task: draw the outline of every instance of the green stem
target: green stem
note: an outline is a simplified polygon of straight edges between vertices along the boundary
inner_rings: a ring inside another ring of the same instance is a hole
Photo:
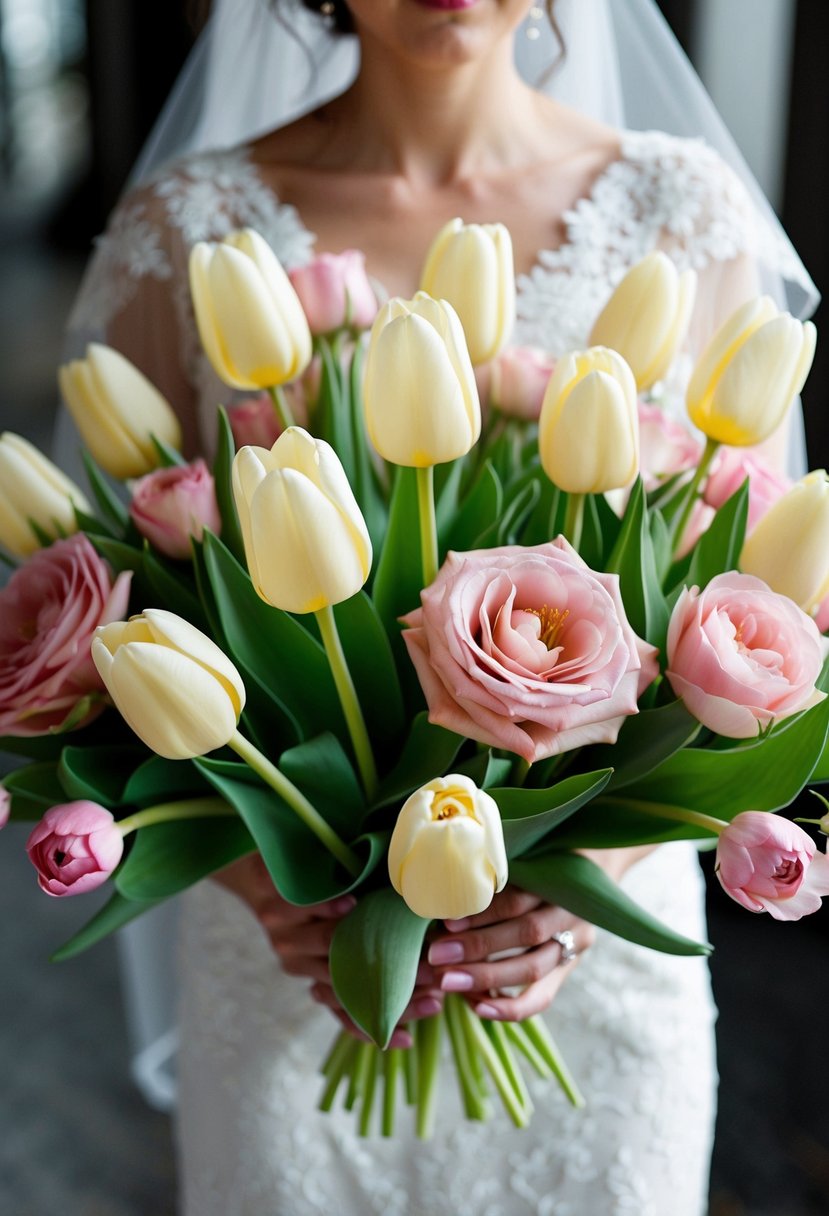
[[[512,1087],[521,1102],[527,1117],[531,1116],[533,1109],[533,1104],[525,1080],[514,1058],[504,1026],[499,1023],[491,1021],[483,1021],[482,1027],[492,1043],[503,1066]]]
[[[578,493],[569,493],[565,515],[564,532],[572,547],[578,551],[581,541],[583,526],[585,499],[585,495]]]
[[[719,441],[707,437],[702,457],[692,479],[685,492],[685,500],[677,521],[673,529],[674,543],[674,557],[679,548],[692,513],[697,496],[697,492],[714,456],[720,445]]]
[[[470,1055],[470,1047],[474,1050],[465,1034],[458,1006],[463,1001],[460,997],[449,995],[445,998],[444,1011],[447,1027],[454,1056],[457,1075],[466,1117],[472,1120],[483,1121],[487,1116],[486,1098],[480,1087],[479,1078],[472,1066]]]
[[[349,1084],[344,1105],[346,1110],[352,1110],[358,1099],[364,1092],[366,1079],[370,1063],[370,1055],[375,1046],[368,1042],[358,1042],[357,1050],[354,1063],[349,1080]]]
[[[362,1103],[359,1124],[359,1135],[366,1138],[369,1133],[376,1089],[378,1070],[381,1054],[381,1050],[371,1043],[364,1076],[364,1083]]]
[[[438,569],[438,555],[437,532],[434,497],[434,466],[416,469],[417,477],[418,505],[420,529],[422,571],[424,588],[428,586],[435,580]]]
[[[585,1106],[585,1101],[546,1025],[539,1015],[524,1020],[521,1024],[532,1044],[538,1051],[555,1076],[567,1098],[574,1107],[581,1108]]]
[[[618,806],[638,811],[655,817],[664,818],[700,827],[718,836],[728,826],[727,822],[708,815],[704,813],[669,804],[654,802],[644,803],[637,800],[611,795],[607,800]]]
[[[471,1033],[509,1115],[516,1127],[523,1128],[529,1124],[530,1113],[525,1107],[521,1096],[515,1089],[498,1053],[476,1015],[464,1004],[462,1011],[466,1028]]]
[[[343,1031],[335,1044],[330,1058],[326,1065],[327,1083],[318,1107],[323,1113],[331,1110],[337,1091],[344,1077],[349,1074],[357,1053],[358,1041]]]
[[[315,614],[348,728],[366,794],[370,802],[374,800],[378,785],[377,770],[365,721],[344,652],[331,605],[327,605]]]
[[[546,1079],[552,1076],[552,1070],[525,1031],[522,1023],[505,1023],[504,1028],[507,1036],[528,1061],[539,1076]]]
[[[193,818],[224,816],[236,816],[236,811],[228,802],[220,798],[200,798],[159,804],[137,812],[119,821],[117,825],[124,836],[138,829],[160,823]]]
[[[417,1103],[418,1085],[418,1054],[416,1044],[417,1023],[409,1023],[406,1028],[410,1034],[414,1045],[404,1051],[404,1086],[405,1098],[408,1105],[413,1106]]]
[[[236,730],[229,741],[229,745],[262,779],[271,788],[282,798],[353,877],[359,876],[362,866],[357,856],[340,838],[300,790],[270,761]]]
[[[417,1023],[416,1039],[416,1049],[418,1053],[418,1082],[416,1124],[416,1132],[419,1139],[429,1139],[433,1133],[437,1107],[438,1075],[442,1022],[442,1013],[422,1020]]]
[[[281,385],[269,387],[268,391],[270,396],[280,425],[283,430],[296,425],[291,409]]]
[[[381,1133],[384,1137],[392,1137],[394,1130],[398,1081],[400,1076],[402,1064],[402,1048],[390,1048],[385,1052],[384,1065],[384,1088]]]

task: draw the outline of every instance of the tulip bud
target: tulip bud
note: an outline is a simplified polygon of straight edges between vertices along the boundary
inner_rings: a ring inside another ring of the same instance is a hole
[[[99,466],[118,479],[142,476],[158,466],[159,460],[152,436],[177,449],[182,445],[181,427],[168,402],[139,370],[122,355],[110,347],[93,343],[88,347],[85,359],[72,361],[59,369],[60,389],[84,443]]]
[[[26,557],[39,548],[40,544],[30,521],[52,537],[77,531],[75,509],[91,514],[91,508],[79,488],[36,448],[23,437],[7,432],[0,436],[0,543],[15,557]]]
[[[546,391],[539,423],[539,448],[541,463],[548,477],[560,488],[570,493],[603,493],[626,486],[636,477],[639,465],[639,435],[636,387],[632,373],[622,356],[601,346],[581,352],[571,352],[559,359]]]
[[[508,341],[515,322],[515,278],[511,237],[504,224],[466,225],[458,217],[447,223],[437,235],[428,252],[419,287],[434,298],[448,301],[458,314],[464,331],[472,363],[476,365],[493,359]]]
[[[547,352],[535,347],[507,347],[492,361],[489,397],[490,405],[507,415],[529,421],[538,421],[546,388],[555,366],[555,360]]]
[[[482,912],[507,882],[508,866],[499,811],[494,799],[464,775],[450,774],[427,783],[410,796],[401,809],[389,844],[388,867],[392,885],[416,915],[432,919],[459,919]]]
[[[231,233],[219,245],[200,241],[191,250],[189,266],[191,292],[201,341],[214,370],[223,382],[238,389],[263,389],[282,384],[300,375],[312,358],[311,332],[294,288],[268,243],[251,228]]]
[[[91,645],[92,658],[109,694],[129,726],[150,749],[169,759],[185,759],[200,756],[222,746],[232,738],[245,701],[245,690],[239,673],[221,650],[205,635],[187,621],[166,610],[149,609],[126,622],[116,622],[97,628]]]
[[[371,568],[372,552],[368,531],[338,456],[330,446],[297,427],[289,427],[271,448],[243,447],[234,459],[232,475],[234,495],[243,535],[246,558],[253,585],[262,599],[274,606],[293,613],[315,612],[354,596],[366,582]]]
[[[381,308],[373,326],[365,363],[364,402],[366,425],[371,442],[383,458],[397,465],[422,468],[450,461],[468,452],[480,436],[481,418],[478,391],[461,324],[452,306],[443,300],[435,300],[422,291],[409,301],[394,297]]]
[[[710,439],[733,446],[753,446],[763,441],[777,429],[804,383],[810,369],[815,350],[816,330],[811,322],[801,323],[785,312],[779,313],[769,297],[758,297],[739,308],[711,339],[702,354],[692,375],[687,392],[687,409],[692,422]]]
[[[663,379],[686,336],[696,293],[696,274],[692,269],[679,274],[674,264],[664,253],[657,251],[648,255],[633,267],[620,282],[594,324],[589,340],[591,346],[599,345],[609,347],[621,354],[632,369],[639,391],[647,390],[657,381]]]
[[[740,556],[740,569],[763,580],[775,591],[788,597],[809,614],[815,615],[829,591],[829,479],[825,470],[815,470],[797,482],[767,510],[747,539]]]
[[[130,514],[139,532],[164,554],[177,559],[189,558],[192,552],[191,537],[200,542],[206,527],[218,535],[221,530],[221,521],[213,477],[202,459],[189,464],[160,469],[143,477],[133,484]]]
[[[371,325],[378,311],[378,303],[366,273],[364,255],[356,250],[347,250],[339,254],[321,253],[308,264],[292,270],[289,277],[302,306],[313,334],[329,334],[346,327],[363,331]]]
[[[107,880],[118,865],[123,852],[122,832],[110,811],[86,799],[51,807],[29,835],[26,847],[30,859],[37,870],[39,885],[43,891],[52,896],[63,896],[79,894],[95,889]]]

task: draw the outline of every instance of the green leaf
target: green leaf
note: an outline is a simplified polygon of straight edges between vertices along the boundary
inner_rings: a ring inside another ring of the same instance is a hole
[[[189,760],[173,760],[153,755],[135,769],[127,781],[123,791],[122,803],[143,808],[154,804],[198,796],[211,788]]]
[[[683,582],[688,586],[706,586],[711,579],[722,572],[736,569],[744,542],[748,516],[749,482],[747,477],[739,490],[735,492],[717,512],[712,522],[695,546],[687,574]]]
[[[208,621],[200,600],[191,582],[191,567],[182,563],[174,563],[161,557],[150,548],[149,543],[145,542],[140,571],[141,578],[153,600],[141,607],[159,606],[175,613],[203,631],[208,628]]]
[[[86,513],[75,506],[74,511],[77,529],[83,532],[88,536],[98,535],[115,539],[118,534],[112,527],[97,518]]]
[[[364,346],[358,342],[354,347],[347,381],[344,387],[350,419],[354,459],[354,470],[352,486],[366,523],[375,553],[379,553],[382,548],[388,523],[388,514],[384,494],[380,487],[372,448],[367,437],[362,397],[363,369],[365,354]]]
[[[233,814],[225,818],[183,819],[139,828],[128,856],[115,875],[115,888],[128,899],[148,901],[164,899],[190,887],[216,871],[254,850],[255,844],[245,825]]]
[[[608,556],[612,551],[621,530],[621,520],[613,511],[603,494],[593,494],[585,496],[583,530],[579,553],[588,566],[595,570],[603,570]]]
[[[51,962],[61,962],[73,958],[104,938],[118,930],[138,916],[156,906],[161,901],[136,901],[128,899],[116,890],[106,904],[77,932],[63,945],[51,955]]]
[[[494,757],[490,748],[477,753],[461,763],[453,766],[453,771],[468,776],[479,788],[488,790],[494,786],[502,786],[508,781],[513,765],[512,760]]]
[[[464,740],[462,736],[429,722],[428,715],[425,711],[415,716],[398,762],[382,783],[376,805],[381,806],[401,800],[427,782],[445,773],[452,764]]]
[[[11,796],[11,809],[10,818],[14,821],[35,821],[40,819],[47,810],[66,801],[66,795],[58,775],[56,764],[47,762],[30,764],[13,771],[3,779],[2,784]]]
[[[119,532],[123,532],[129,524],[129,515],[128,508],[108,482],[87,451],[83,449],[82,457],[90,487],[97,502],[102,512],[112,523]]]
[[[566,507],[566,496],[538,469],[534,473],[540,487],[540,496],[525,526],[521,539],[523,545],[530,547],[549,542],[562,532]]]
[[[551,833],[577,810],[596,796],[608,783],[613,769],[572,776],[547,789],[495,788],[489,791],[500,811],[508,857],[517,859]]]
[[[491,464],[488,460],[451,521],[445,535],[440,537],[440,549],[444,552],[449,550],[464,551],[477,547],[482,536],[500,516],[503,502],[503,491],[500,481]]]
[[[636,633],[663,650],[669,617],[668,606],[660,589],[649,527],[646,503],[641,478],[637,478],[632,491],[617,539],[607,563],[607,572],[619,574],[622,595],[628,620]]]
[[[396,892],[387,887],[364,895],[355,907],[336,927],[330,949],[330,969],[335,994],[350,1017],[380,1048],[385,1048],[412,995],[424,937],[430,922],[414,914]]]
[[[339,634],[377,760],[380,764],[391,749],[395,755],[405,726],[403,698],[389,638],[374,605],[365,592],[361,592],[334,607],[334,614]]]
[[[405,656],[400,639],[400,626],[398,618],[420,606],[420,592],[423,586],[420,541],[416,470],[402,467],[397,469],[391,501],[389,522],[384,545],[375,570],[372,595],[378,613],[391,639],[396,657]]]
[[[362,788],[346,752],[334,735],[326,733],[282,753],[279,764],[280,769],[301,791],[340,835],[352,839],[358,830],[365,813],[365,804]]]
[[[224,407],[220,406],[217,413],[218,423],[217,450],[213,468],[213,474],[220,517],[222,522],[221,535],[223,542],[236,559],[243,562],[244,549],[242,537],[232,489],[232,467],[235,454],[235,443],[227,411]]]
[[[159,458],[159,463],[161,467],[183,467],[188,463],[184,457],[179,451],[156,436],[152,434],[151,439]]]
[[[537,479],[531,479],[506,503],[500,519],[495,521],[494,528],[495,533],[494,540],[499,545],[511,545],[516,544],[523,528],[541,496],[541,489]]]
[[[49,760],[57,760],[65,744],[65,739],[61,735],[48,734],[37,736],[0,736],[0,751],[11,755],[30,758],[44,761]]]
[[[663,707],[646,710],[626,718],[615,745],[594,745],[584,752],[585,760],[594,768],[612,767],[614,771],[608,789],[619,789],[642,778],[676,752],[689,745],[701,730],[699,722],[688,713],[682,701],[676,700]]]
[[[59,767],[59,777],[68,797],[72,799],[88,799],[110,809],[122,804],[125,785],[130,774],[147,755],[146,749],[135,747],[90,747],[70,746],[63,749]]]
[[[544,856],[513,863],[510,868],[511,881],[551,903],[562,906],[575,915],[627,940],[665,953],[684,956],[705,955],[712,953],[710,945],[695,942],[675,932],[638,905],[595,863],[580,855],[569,853],[549,853]]]

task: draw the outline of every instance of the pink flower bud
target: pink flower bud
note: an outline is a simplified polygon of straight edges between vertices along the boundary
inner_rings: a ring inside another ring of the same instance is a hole
[[[718,840],[716,870],[719,880],[727,894],[751,912],[767,911],[777,920],[797,920],[820,909],[822,896],[829,894],[829,858],[818,852],[811,837],[796,824],[772,813],[749,811],[740,814],[724,829]]]
[[[149,474],[133,484],[130,514],[140,533],[163,553],[172,558],[185,558],[190,556],[190,537],[200,540],[206,527],[218,535],[221,523],[213,479],[204,461],[200,459],[191,464],[160,469]]]
[[[718,452],[707,479],[703,495],[704,501],[717,510],[739,489],[747,477],[749,478],[749,503],[747,531],[751,532],[759,520],[773,504],[785,494],[792,484],[789,479],[777,473],[764,462],[755,450],[723,447]]]
[[[702,454],[702,445],[694,435],[682,424],[669,416],[661,407],[640,401],[638,403],[638,411],[640,434],[640,470],[646,490],[652,490],[663,480],[679,473],[693,470],[698,464]]]
[[[334,332],[342,328],[365,329],[371,325],[378,311],[378,303],[365,270],[364,254],[356,250],[347,250],[339,254],[322,253],[306,266],[298,267],[290,272],[290,279],[303,307],[312,333],[325,334]]]
[[[9,822],[11,807],[11,796],[7,789],[0,785],[0,830]]]
[[[818,629],[821,633],[826,633],[829,629],[829,595],[827,595],[818,607],[815,617],[815,621]]]
[[[51,808],[30,834],[26,847],[30,859],[37,870],[40,888],[52,896],[74,895],[92,890],[106,881],[120,861],[123,850],[122,834],[111,813],[99,805],[84,799]]]
[[[272,400],[268,393],[263,393],[228,406],[227,413],[237,451],[243,446],[255,446],[270,449],[281,433],[281,429]]]
[[[535,347],[506,347],[491,363],[490,404],[506,414],[529,421],[538,421],[546,387],[555,366],[555,361],[547,352]]]

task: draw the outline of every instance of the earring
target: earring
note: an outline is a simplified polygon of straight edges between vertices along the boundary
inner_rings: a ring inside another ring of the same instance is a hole
[[[335,5],[333,0],[322,0],[319,6],[320,13],[323,18],[329,21],[335,16]]]
[[[538,25],[544,19],[544,11],[539,5],[534,5],[529,9],[528,20],[525,29],[525,35],[528,40],[533,41],[537,40],[541,34],[541,30]]]

